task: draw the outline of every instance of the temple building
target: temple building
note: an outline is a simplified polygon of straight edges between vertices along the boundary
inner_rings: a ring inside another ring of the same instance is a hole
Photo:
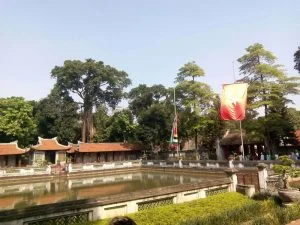
[[[71,149],[71,146],[67,145],[63,145],[59,143],[58,142],[56,137],[55,137],[51,139],[46,139],[39,137],[38,140],[38,144],[30,147],[30,152],[29,156],[31,164],[38,164],[42,162],[48,162],[54,164],[61,163],[65,163],[66,161],[66,152]]]
[[[87,143],[79,142],[76,144],[68,143],[68,145],[63,145],[58,142],[56,136],[55,138],[47,139],[39,137],[37,145],[30,146],[27,151],[18,147],[17,142],[7,143],[0,143],[0,167],[13,167],[17,166],[38,165],[43,166],[49,163],[54,164],[63,164],[67,162],[78,163],[93,163],[119,161],[134,160],[139,158],[142,154],[143,147],[135,144],[121,143]]]
[[[10,143],[0,143],[0,167],[12,167],[21,166],[22,161],[22,157],[21,156],[27,151],[24,149],[19,148],[17,142],[12,142]]]
[[[118,161],[133,160],[138,159],[141,154],[142,147],[138,145],[131,144],[125,143],[85,143],[79,142],[75,148],[74,144],[72,148],[68,152],[74,163],[84,163],[105,162]]]

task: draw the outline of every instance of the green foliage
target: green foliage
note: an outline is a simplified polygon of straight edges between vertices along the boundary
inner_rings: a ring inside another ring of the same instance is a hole
[[[178,105],[184,109],[189,110],[191,110],[200,115],[204,115],[212,106],[212,102],[214,97],[214,94],[210,86],[206,84],[201,82],[189,81],[185,80],[180,83],[176,86],[176,100]]]
[[[193,81],[196,77],[200,77],[205,75],[204,70],[195,63],[195,61],[193,61],[185,64],[180,68],[176,78],[176,82],[181,82],[185,80],[185,79],[190,77]]]
[[[253,225],[283,225],[300,218],[300,203],[298,203],[288,207],[282,207],[277,204],[272,199],[263,201],[254,201],[237,193],[227,193],[209,197],[205,199],[198,200],[181,204],[166,206],[139,212],[129,216],[139,225],[154,225],[158,224],[175,225],[213,225],[217,224],[228,225],[238,225],[242,224]],[[88,223],[86,224],[108,225],[110,220],[110,219],[103,220]]]
[[[221,222],[220,224],[224,224],[222,218],[224,215],[227,218],[233,218],[229,221],[236,219],[239,221],[252,218],[254,212],[257,212],[260,208],[259,204],[252,200],[240,194],[236,193],[226,193],[209,197],[204,199],[188,202],[180,204],[165,206],[143,211],[129,215],[137,224],[142,225],[149,225],[162,224],[166,225],[187,224],[217,224],[219,223],[211,223],[216,219]],[[109,224],[108,223],[109,220],[105,220],[94,223],[96,224],[101,225]],[[244,216],[239,218],[238,214],[242,214]],[[203,221],[208,221],[208,223],[203,223]]]
[[[48,138],[57,137],[59,141],[66,144],[70,142],[76,143],[79,139],[80,135],[80,127],[79,120],[78,107],[76,103],[69,96],[64,93],[61,93],[59,89],[55,86],[52,90],[48,97],[43,99],[37,103],[34,109],[34,115],[37,122],[38,128],[38,132],[39,136]]]
[[[103,107],[98,107],[96,111],[93,115],[93,120],[96,131],[95,133],[94,140],[96,142],[106,142],[108,139],[109,133],[107,127],[108,120],[110,119],[110,115],[109,117],[107,108],[102,106]]]
[[[117,105],[123,96],[123,89],[128,86],[131,82],[126,72],[117,70],[116,68],[106,65],[101,61],[96,61],[92,59],[88,59],[84,62],[77,60],[66,60],[63,66],[56,66],[51,72],[51,76],[57,80],[56,86],[62,91],[69,94],[73,93],[77,95],[82,101],[83,112],[82,141],[92,141],[94,134],[93,118],[92,111],[94,106],[98,106],[107,105],[113,108]]]
[[[108,132],[108,141],[113,142],[133,142],[135,141],[134,136],[135,126],[133,122],[133,116],[130,110],[123,110],[115,113],[109,119],[106,124]]]
[[[157,146],[164,148],[166,147],[168,139],[170,135],[171,126],[172,120],[172,112],[163,104],[154,104],[147,110],[142,112],[138,119],[138,126],[136,131],[137,133],[138,140],[149,146],[152,150]]]
[[[292,221],[300,218],[300,202],[289,207],[283,209],[278,207],[276,209],[276,216],[278,217],[279,223],[280,225],[282,224],[286,224]]]
[[[296,130],[299,129],[300,129],[300,111],[299,111],[295,108],[288,108],[287,110],[288,116],[290,119],[293,125]]]
[[[13,141],[18,140],[19,145],[24,147],[28,145],[33,141],[36,134],[36,125],[32,115],[33,109],[32,104],[21,97],[12,97],[8,98],[0,98],[0,142],[9,142]]]
[[[140,114],[148,109],[154,104],[161,103],[159,102],[164,102],[168,96],[167,95],[167,89],[162,85],[154,85],[149,87],[144,84],[142,84],[137,87],[132,89],[131,90],[128,94],[127,97],[129,100],[129,108],[136,117],[139,117]]]
[[[134,130],[136,135],[135,139],[141,142],[145,145],[150,149],[154,150],[159,145],[162,149],[167,148],[168,143],[167,142],[169,138],[172,124],[171,125],[174,115],[174,107],[171,98],[170,90],[167,90],[164,86],[160,85],[154,85],[149,87],[145,85],[139,85],[138,87],[134,88],[130,91],[128,95],[129,103],[129,108],[137,120],[137,125],[131,125],[130,130]]]
[[[264,212],[260,212],[259,216],[250,221],[249,225],[283,225],[287,224],[292,221],[300,218],[300,203],[297,203],[287,207],[282,207],[278,205],[273,201],[265,201],[264,203],[263,201],[264,207],[263,206]]]
[[[204,76],[204,71],[194,62],[189,62],[179,69],[176,79],[177,85],[175,89],[176,91],[176,103],[180,116],[180,120],[179,133],[181,138],[189,139],[194,136],[196,149],[198,149],[198,137],[201,137],[202,141],[202,148],[205,149],[213,150],[212,146],[215,145],[216,138],[220,137],[221,129],[222,125],[218,117],[218,102],[219,100],[209,85],[195,80],[195,78]]]
[[[300,46],[299,46],[297,51],[295,52],[294,56],[294,60],[295,64],[294,68],[300,73]]]
[[[265,50],[263,45],[257,43],[246,48],[246,54],[237,60],[241,63],[240,72],[243,77],[241,81],[249,83],[248,94],[248,108],[251,110],[255,110],[264,109],[264,116],[260,118],[252,118],[259,120],[254,127],[250,124],[245,126],[247,133],[258,134],[260,138],[264,138],[266,146],[265,146],[268,153],[271,149],[276,154],[279,143],[291,144],[295,141],[294,128],[287,112],[287,104],[293,102],[287,98],[290,94],[299,94],[299,78],[293,77],[287,77],[281,65],[275,64],[276,58],[270,51]],[[292,143],[285,143],[286,141]]]
[[[295,177],[299,175],[300,171],[300,170],[295,167],[295,161],[290,158],[286,155],[279,157],[280,164],[275,164],[272,168],[276,173],[283,174],[287,173],[288,174],[292,177]]]

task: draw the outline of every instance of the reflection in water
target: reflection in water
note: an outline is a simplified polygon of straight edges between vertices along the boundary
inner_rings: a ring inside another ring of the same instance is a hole
[[[16,208],[24,208],[35,205],[40,205],[73,200],[99,197],[153,188],[180,184],[200,182],[211,178],[195,175],[163,173],[136,172],[138,173],[133,173],[85,178],[67,179],[67,178],[35,183],[31,183],[15,185],[0,186],[0,210],[4,210]]]

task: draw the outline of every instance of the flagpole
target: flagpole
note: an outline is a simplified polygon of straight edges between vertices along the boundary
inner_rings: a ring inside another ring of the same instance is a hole
[[[173,89],[174,93],[174,110],[176,122],[177,124],[177,119],[176,104],[175,90],[175,86]],[[178,150],[179,144],[179,139],[178,137],[178,142],[176,148],[177,155],[179,158],[179,148]]]
[[[243,158],[244,160],[244,153],[243,138],[242,127],[241,120],[239,120],[240,130],[241,145],[241,150]],[[235,72],[234,61],[232,61],[233,72],[234,84],[236,81]]]

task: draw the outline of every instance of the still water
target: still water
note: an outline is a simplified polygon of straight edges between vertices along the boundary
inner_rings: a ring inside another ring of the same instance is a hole
[[[131,173],[83,178],[70,179],[64,178],[48,181],[47,181],[14,185],[0,186],[0,210],[4,210],[21,208],[25,208],[29,206],[46,204],[58,202],[63,202],[73,200],[92,198],[111,195],[142,190],[158,187],[170,186],[180,184],[201,182],[205,180],[214,179],[210,177],[193,174],[189,174],[145,172],[137,172],[135,173]]]

